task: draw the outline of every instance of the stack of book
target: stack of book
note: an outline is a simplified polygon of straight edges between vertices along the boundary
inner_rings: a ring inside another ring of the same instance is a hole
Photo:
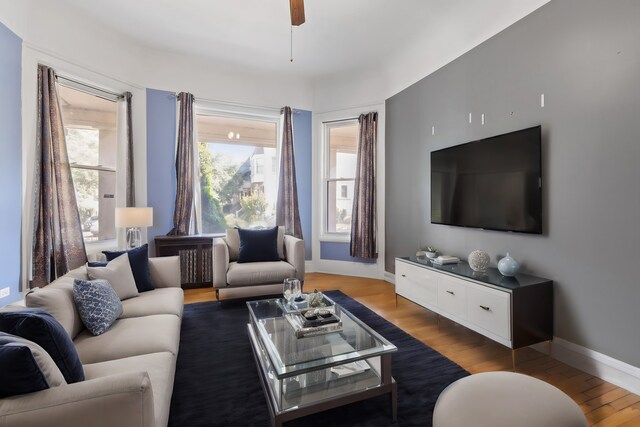
[[[294,330],[294,333],[297,338],[307,337],[342,331],[342,322],[338,317],[332,314],[331,318],[311,323],[305,319],[302,313],[293,313],[284,315]]]
[[[460,262],[459,258],[454,256],[448,256],[445,255],[432,259],[432,263],[441,265],[448,264],[454,264]]]

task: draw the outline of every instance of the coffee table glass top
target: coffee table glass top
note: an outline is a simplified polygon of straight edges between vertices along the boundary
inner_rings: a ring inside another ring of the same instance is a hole
[[[334,305],[335,314],[342,320],[342,330],[321,335],[299,338],[295,336],[293,327],[285,317],[284,299],[270,299],[247,302],[251,323],[269,355],[270,360],[278,377],[287,377],[314,370],[323,367],[335,366],[396,351],[396,347],[346,310],[339,305]]]

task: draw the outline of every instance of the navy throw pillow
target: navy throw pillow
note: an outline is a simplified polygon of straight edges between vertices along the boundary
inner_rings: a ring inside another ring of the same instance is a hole
[[[0,384],[0,398],[43,390],[49,388],[48,384],[33,355],[29,347],[9,342],[0,342]]]
[[[149,267],[148,244],[128,250],[120,251],[103,251],[108,261],[110,261],[127,252],[129,259],[129,261],[137,289],[140,292],[150,291],[156,289],[152,281]]]
[[[51,357],[62,373],[67,383],[74,383],[84,380],[84,371],[75,347],[70,337],[57,320],[47,312],[40,310],[28,310],[0,312],[0,331],[25,338],[41,346]]]
[[[240,243],[238,263],[270,261],[279,261],[280,259],[278,254],[277,245],[278,227],[264,229],[246,229],[238,228]]]

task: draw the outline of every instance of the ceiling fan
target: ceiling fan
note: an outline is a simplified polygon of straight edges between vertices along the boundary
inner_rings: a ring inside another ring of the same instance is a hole
[[[293,26],[299,26],[305,23],[304,0],[290,0],[290,4],[291,24]]]

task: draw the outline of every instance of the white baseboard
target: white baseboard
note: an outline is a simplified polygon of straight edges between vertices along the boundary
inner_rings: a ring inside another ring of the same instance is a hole
[[[598,352],[570,342],[558,337],[554,337],[551,348],[552,354],[550,356],[569,365],[637,394],[640,394],[640,368]],[[543,353],[548,354],[548,347],[545,342],[531,347]]]
[[[305,260],[305,273],[311,273],[315,272],[313,260]]]
[[[380,279],[377,264],[358,263],[356,262],[347,261],[325,260],[321,259],[314,261],[315,272],[369,278]]]
[[[395,274],[385,271],[384,274],[384,280],[390,283],[395,284]]]

